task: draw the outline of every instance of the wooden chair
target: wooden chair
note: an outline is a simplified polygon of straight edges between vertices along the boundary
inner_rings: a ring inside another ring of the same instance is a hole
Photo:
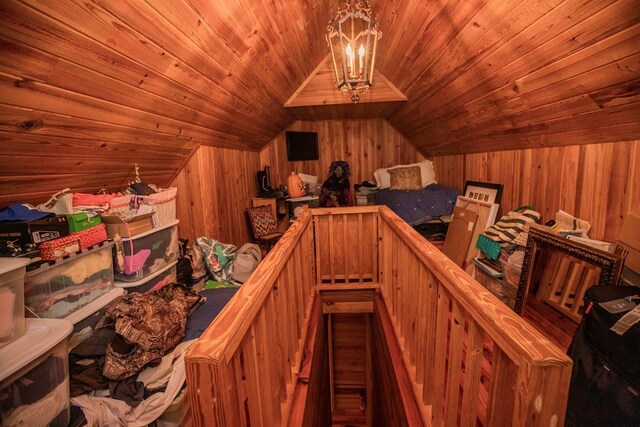
[[[253,241],[259,245],[264,245],[267,253],[268,253],[272,246],[283,234],[277,231],[277,222],[271,206],[267,205],[247,208],[247,214],[251,231],[253,237]]]

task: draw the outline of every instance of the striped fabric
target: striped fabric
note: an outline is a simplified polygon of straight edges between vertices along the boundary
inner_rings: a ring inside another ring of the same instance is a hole
[[[538,212],[528,209],[517,212],[513,211],[504,216],[495,224],[485,230],[484,235],[496,242],[501,244],[508,243],[512,243],[523,231],[525,224],[530,223],[539,223],[541,216]]]

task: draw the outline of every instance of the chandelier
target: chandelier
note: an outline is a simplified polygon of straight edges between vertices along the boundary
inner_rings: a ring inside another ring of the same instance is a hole
[[[377,42],[381,37],[382,33],[378,30],[376,19],[368,0],[348,0],[329,24],[327,30],[326,39],[329,45],[338,89],[351,98],[354,103],[359,102],[373,84],[373,74],[375,61]]]

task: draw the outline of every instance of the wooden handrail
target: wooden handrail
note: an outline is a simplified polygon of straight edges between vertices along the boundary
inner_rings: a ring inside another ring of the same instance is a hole
[[[524,358],[539,362],[556,359],[564,365],[569,359],[566,354],[542,335],[526,321],[515,313],[490,292],[467,274],[463,269],[451,262],[449,258],[423,238],[410,226],[396,215],[387,207],[381,206],[379,211],[380,217],[384,219],[386,224],[393,228],[404,243],[408,245],[423,263],[428,265],[431,272],[456,298],[466,311],[472,315],[485,331],[491,331],[491,338],[512,358],[518,361]]]
[[[289,229],[188,352],[186,356],[187,384],[194,425],[208,426],[272,425],[285,424],[302,356],[301,348],[304,342],[314,291],[314,279],[313,232],[310,212],[305,212]]]
[[[230,355],[234,353],[243,337],[247,332],[259,309],[262,305],[268,293],[302,235],[301,231],[309,225],[310,215],[306,214],[292,225],[256,269],[251,279],[238,290],[237,294],[231,302],[225,306],[216,319],[192,347],[187,356],[188,361],[206,360],[214,363],[224,360],[228,363]]]
[[[418,234],[385,206],[308,210],[291,227],[186,356],[188,386],[194,423],[202,426],[248,425],[288,425],[299,368],[303,360],[305,340],[312,305],[317,289],[379,289],[401,348],[404,366],[413,382],[413,393],[425,425],[475,425],[479,419],[484,425],[563,425],[571,363],[568,357]],[[484,354],[491,350],[493,359],[490,365]]]
[[[572,362],[568,356],[479,284],[386,207],[380,207],[378,211],[381,239],[379,253],[381,257],[380,288],[388,310],[396,324],[396,334],[404,344],[405,364],[414,380],[415,393],[421,403],[425,422],[440,425],[456,424],[457,408],[461,405],[461,425],[476,425],[476,416],[484,419],[487,425],[563,425]],[[493,342],[493,361],[491,366],[486,415],[477,404],[483,374],[480,357],[486,349],[486,339]],[[450,368],[444,373],[445,362],[449,367],[458,362],[465,367],[465,375]],[[444,401],[436,398],[436,393],[441,393],[440,388],[447,389]],[[417,280],[402,280],[398,278],[404,268],[404,278],[417,278]],[[427,339],[435,342],[423,343],[421,333],[427,334]],[[424,324],[419,321],[417,335],[415,319],[427,319]],[[459,390],[461,382],[463,391],[461,397]]]

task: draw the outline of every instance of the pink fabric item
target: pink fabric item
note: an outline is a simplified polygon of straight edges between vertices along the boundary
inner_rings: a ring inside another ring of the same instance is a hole
[[[136,272],[142,269],[146,261],[149,257],[152,251],[148,249],[143,249],[136,253],[132,256],[129,255],[124,257],[124,273],[128,275]]]
[[[85,193],[73,193],[73,206],[97,206],[105,204],[111,201],[117,194],[99,194],[97,195]]]

